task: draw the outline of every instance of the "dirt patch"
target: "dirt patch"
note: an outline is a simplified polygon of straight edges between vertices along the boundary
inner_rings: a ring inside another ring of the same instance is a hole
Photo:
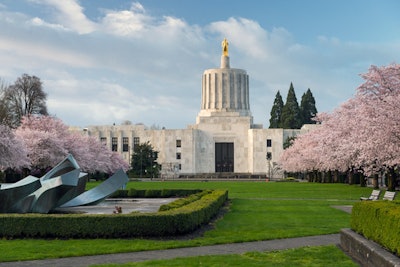
[[[343,211],[351,214],[352,210],[352,205],[336,205],[332,206],[332,207]]]

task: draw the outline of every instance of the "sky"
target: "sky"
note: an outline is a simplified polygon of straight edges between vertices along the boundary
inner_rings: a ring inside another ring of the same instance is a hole
[[[278,89],[285,102],[289,86],[292,81],[299,104],[303,93],[310,89],[316,101],[318,112],[330,112],[354,95],[356,88],[363,82],[359,75],[368,71],[371,65],[381,66],[400,62],[400,0],[246,0],[144,0],[140,1],[110,0],[0,0],[0,79],[5,85],[12,84],[25,73],[39,77],[47,94],[47,105],[49,113],[57,117],[69,126],[78,126],[122,124],[126,121],[170,129],[182,129],[195,123],[201,101],[201,78],[204,70],[220,67],[221,43],[225,36],[229,42],[230,67],[245,69],[249,76],[250,107],[255,123],[268,127],[271,108]]]

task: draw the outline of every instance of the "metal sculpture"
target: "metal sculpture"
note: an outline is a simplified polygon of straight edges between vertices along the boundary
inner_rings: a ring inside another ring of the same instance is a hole
[[[116,173],[101,184],[94,188],[83,193],[61,206],[59,206],[63,208],[76,206],[91,205],[96,204],[102,201],[120,188],[128,182],[128,178],[121,168]]]
[[[122,170],[118,170],[114,175],[98,186],[86,192],[85,193],[86,177],[86,173],[81,172],[78,164],[71,154],[64,159],[46,174],[40,178],[29,176],[13,184],[2,184],[0,187],[0,213],[48,213],[59,207],[65,207],[86,205],[100,202],[113,193],[128,182],[128,177]]]

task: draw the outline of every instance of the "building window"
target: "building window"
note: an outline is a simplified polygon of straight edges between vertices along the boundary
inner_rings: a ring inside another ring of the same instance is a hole
[[[272,153],[271,152],[267,152],[266,158],[267,160],[271,160],[272,158]]]
[[[123,137],[122,141],[123,143],[123,152],[128,152],[129,148],[129,138],[127,137]]]
[[[181,140],[179,139],[177,140],[176,141],[176,147],[181,147]]]
[[[176,153],[176,159],[181,159],[181,153]]]
[[[102,137],[101,136],[100,141],[103,145],[106,145],[107,143],[107,138],[106,137]]]
[[[118,138],[116,137],[112,137],[112,151],[118,151]]]
[[[181,166],[182,167],[180,163],[178,167],[179,169],[180,170],[181,170]]]
[[[140,138],[138,137],[134,137],[133,140],[133,147],[135,151],[136,145],[137,147],[140,143]]]
[[[272,147],[272,140],[271,139],[267,139],[266,142],[267,147]]]

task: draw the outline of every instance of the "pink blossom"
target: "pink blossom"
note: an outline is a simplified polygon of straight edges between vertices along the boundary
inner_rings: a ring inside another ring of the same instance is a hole
[[[22,139],[26,145],[28,152],[31,167],[44,168],[55,165],[68,154],[72,154],[80,166],[83,171],[91,173],[97,171],[109,173],[113,173],[118,169],[123,168],[125,172],[129,167],[119,154],[114,155],[114,153],[97,139],[93,137],[86,136],[79,132],[71,132],[65,124],[60,120],[56,118],[47,116],[32,116],[23,118],[21,125],[16,131],[16,135]]]
[[[332,170],[345,171],[354,169],[363,171],[367,175],[373,175],[389,169],[397,168],[400,162],[400,65],[394,64],[381,67],[372,66],[367,73],[360,75],[366,80],[357,88],[355,96],[341,105],[330,114],[322,113],[317,115],[316,120],[322,124],[315,130],[297,138],[292,146],[284,151],[280,163],[286,171],[296,172],[314,170],[325,171]]]
[[[4,170],[8,168],[18,168],[26,167],[30,164],[27,157],[27,150],[23,142],[18,138],[14,134],[11,129],[4,125],[0,125],[0,170]]]

